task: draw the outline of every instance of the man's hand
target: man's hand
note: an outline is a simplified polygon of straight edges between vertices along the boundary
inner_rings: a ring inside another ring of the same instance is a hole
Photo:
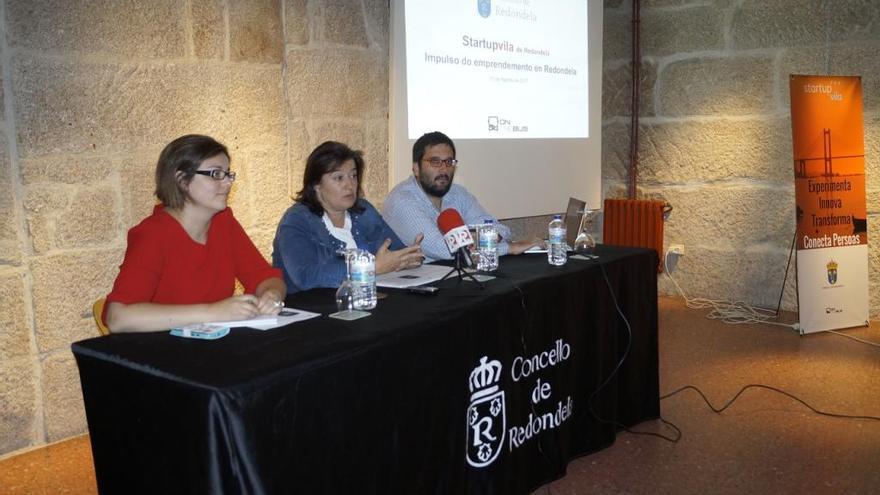
[[[508,243],[508,254],[516,255],[520,254],[529,249],[533,247],[539,247],[543,249],[546,248],[545,241],[539,238],[534,238],[532,239],[513,241]]]

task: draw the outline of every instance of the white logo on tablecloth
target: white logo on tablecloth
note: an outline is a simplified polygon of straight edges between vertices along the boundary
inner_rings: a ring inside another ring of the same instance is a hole
[[[564,385],[560,393],[554,394],[552,383],[554,376],[560,376],[551,370],[567,361],[572,355],[572,346],[560,338],[554,341],[552,346],[534,354],[514,357],[510,370],[512,402],[519,405],[524,399],[528,409],[510,411],[513,425],[507,425],[506,393],[498,387],[503,365],[497,360],[490,360],[484,355],[469,376],[470,401],[467,413],[466,459],[470,466],[480,468],[490,465],[497,459],[506,441],[511,452],[529,443],[534,438],[547,433],[561,426],[572,416],[574,403],[569,390]],[[515,424],[526,411],[521,424]]]
[[[488,361],[488,356],[483,356],[478,364],[470,374],[469,383],[471,394],[470,405],[467,412],[467,462],[474,467],[484,467],[492,463],[498,456],[504,441],[506,425],[505,397],[504,391],[499,388],[498,383],[500,378],[502,366],[500,362],[496,360]]]

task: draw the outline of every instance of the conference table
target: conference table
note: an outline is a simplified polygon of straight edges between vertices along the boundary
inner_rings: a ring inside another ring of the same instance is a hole
[[[649,250],[598,245],[595,260],[571,259],[563,266],[550,266],[542,253],[502,257],[495,278],[479,285],[453,277],[438,284],[440,291],[432,297],[389,288],[369,317],[348,322],[327,317],[336,310],[333,289],[320,289],[289,295],[286,306],[321,313],[320,317],[269,330],[233,328],[228,336],[210,341],[175,337],[166,332],[109,335],[73,343],[72,350],[78,363],[98,485],[100,493],[357,494],[524,494],[564,474],[571,459],[611,446],[619,429],[659,417],[656,252]]]

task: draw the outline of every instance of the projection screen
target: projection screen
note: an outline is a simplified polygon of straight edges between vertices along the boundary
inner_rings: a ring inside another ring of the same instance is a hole
[[[412,144],[423,133],[439,129],[455,141],[459,163],[454,181],[467,187],[489,211],[501,218],[532,216],[564,211],[569,195],[585,200],[589,208],[599,208],[601,193],[602,0],[392,0],[390,95],[390,182],[392,186],[412,174]]]

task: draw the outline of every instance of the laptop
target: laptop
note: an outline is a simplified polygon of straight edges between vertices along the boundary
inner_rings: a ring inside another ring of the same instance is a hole
[[[563,220],[566,227],[566,241],[568,246],[568,250],[571,250],[580,231],[582,217],[586,208],[586,203],[578,199],[570,197]]]
[[[586,203],[578,199],[570,197],[563,217],[563,221],[566,227],[566,250],[572,253],[575,241],[580,231],[582,217],[586,208]],[[547,248],[534,247],[527,250],[526,253],[547,253]]]

